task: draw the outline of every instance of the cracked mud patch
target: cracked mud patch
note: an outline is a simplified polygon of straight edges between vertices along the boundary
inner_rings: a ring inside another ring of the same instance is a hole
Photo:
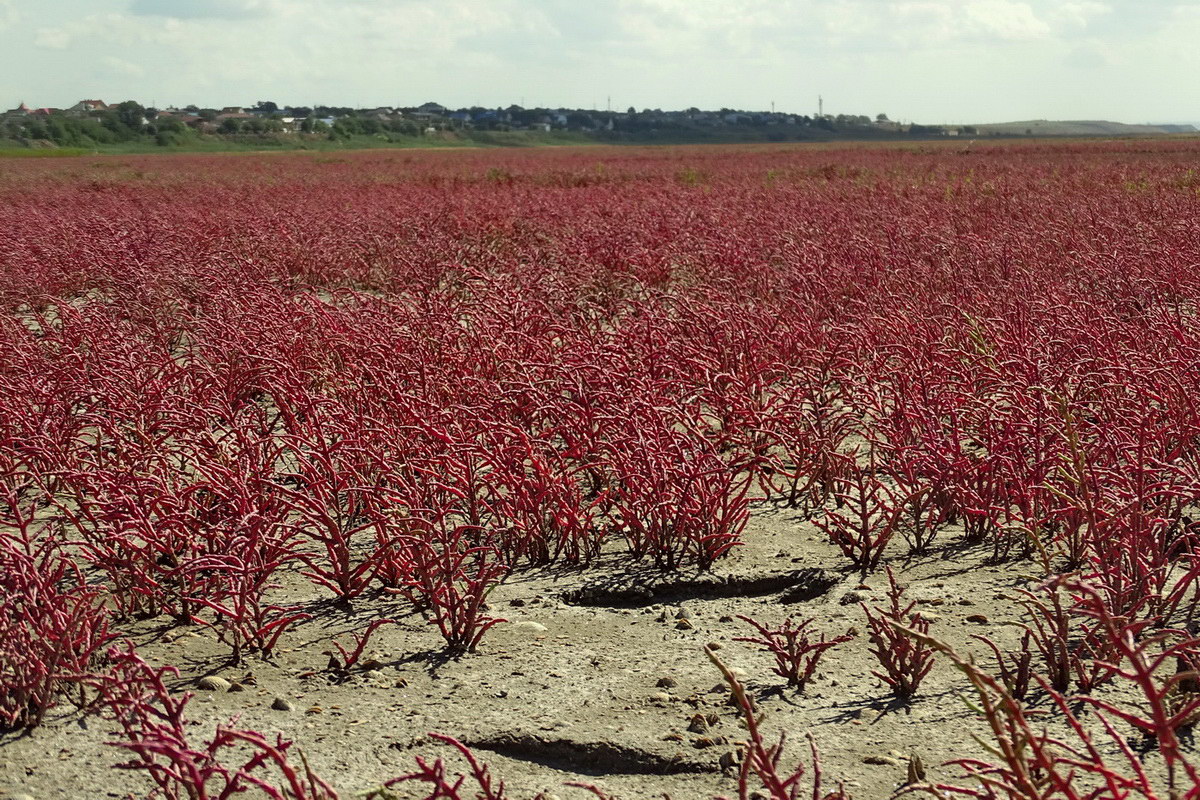
[[[681,753],[666,755],[635,747],[606,741],[584,741],[510,732],[472,739],[465,743],[474,749],[489,751],[514,759],[533,763],[562,771],[592,776],[697,774],[720,772],[717,764],[689,759]]]
[[[578,589],[565,592],[561,595],[563,602],[577,606],[611,608],[638,608],[659,603],[669,603],[697,599],[747,598],[781,594],[780,602],[796,603],[814,600],[828,593],[841,580],[836,574],[820,568],[805,568],[786,572],[746,575],[704,575],[687,579],[618,579],[592,582]]]

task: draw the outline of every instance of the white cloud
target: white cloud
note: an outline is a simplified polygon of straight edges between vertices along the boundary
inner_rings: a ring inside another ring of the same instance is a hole
[[[1113,7],[1106,3],[1084,0],[1080,2],[1064,2],[1052,5],[1047,14],[1047,18],[1054,24],[1059,24],[1067,26],[1085,27],[1096,18],[1113,13]]]
[[[140,77],[144,76],[146,71],[141,65],[119,58],[112,56],[106,56],[103,60],[104,67],[111,73],[115,75],[127,77]]]
[[[980,46],[1049,39],[1072,34],[1074,30],[1085,27],[1097,17],[1111,12],[1111,7],[1104,3],[1081,0],[1060,3],[1017,0],[904,0],[888,3],[883,13],[873,15],[879,24],[878,30],[892,40],[907,46]]]
[[[273,9],[273,0],[132,0],[130,11],[133,15],[146,16],[156,16],[183,19],[219,19],[234,20],[265,16]]]
[[[13,26],[19,21],[20,15],[16,7],[14,0],[0,0],[0,31]]]
[[[1002,40],[1025,40],[1045,37],[1050,34],[1052,29],[1048,23],[1037,15],[1029,3],[1010,0],[975,0],[964,7],[964,14],[967,24],[967,30],[985,36],[993,36]]]
[[[34,46],[41,48],[61,50],[66,48],[70,45],[72,37],[70,32],[64,28],[52,27],[38,29],[34,38]]]
[[[122,57],[132,57],[136,54],[124,52],[127,48],[158,44],[180,44],[188,37],[176,19],[152,20],[113,13],[84,16],[72,19],[59,26],[39,28],[34,39],[35,46],[52,49],[78,48],[88,46],[99,47],[120,52]]]
[[[1109,117],[1170,117],[1166,111],[1200,91],[1162,78],[1199,69],[1200,0],[585,0],[187,0],[57,0],[40,3],[0,0],[0,71],[12,93],[43,105],[63,105],[80,93],[223,106],[270,99],[283,103],[368,105],[436,100],[452,104],[526,104],[603,105],[610,94],[615,107],[765,107],[775,99],[781,108],[809,112],[818,93],[826,95],[826,109],[937,121],[1035,115],[1092,116],[1105,114],[1096,104],[1110,102]],[[1134,112],[1154,101],[1164,110]]]
[[[1063,61],[1068,66],[1097,74],[1101,71],[1120,64],[1120,57],[1111,49],[1098,42],[1092,41],[1086,41],[1072,48],[1065,55]]]

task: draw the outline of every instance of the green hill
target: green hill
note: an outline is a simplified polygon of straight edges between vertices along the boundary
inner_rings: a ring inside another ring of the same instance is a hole
[[[1166,125],[1162,126],[1129,124],[1109,121],[1087,120],[1030,120],[999,123],[991,123],[975,125],[980,134],[1054,136],[1110,136],[1151,135],[1184,132],[1179,129],[1187,126]]]

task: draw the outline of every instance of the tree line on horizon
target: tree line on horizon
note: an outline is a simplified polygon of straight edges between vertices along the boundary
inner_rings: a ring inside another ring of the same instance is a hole
[[[572,132],[603,140],[694,138],[742,138],[782,141],[838,137],[872,137],[903,134],[921,136],[945,134],[943,127],[894,123],[885,115],[806,115],[781,112],[754,112],[725,108],[707,112],[695,107],[677,111],[628,108],[625,112],[556,108],[527,108],[517,105],[493,109],[478,106],[450,109],[433,102],[411,107],[284,106],[266,100],[249,107],[204,108],[192,104],[181,108],[159,109],[127,101],[80,112],[53,109],[13,110],[0,115],[0,140],[27,146],[91,147],[132,143],[166,147],[181,146],[208,136],[236,141],[285,144],[299,137],[347,142],[364,136],[393,142],[437,133],[498,132],[538,130]]]

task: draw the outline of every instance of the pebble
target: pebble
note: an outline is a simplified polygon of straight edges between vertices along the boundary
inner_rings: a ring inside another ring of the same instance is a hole
[[[675,678],[669,676],[665,676],[658,679],[656,683],[656,687],[669,689],[677,686],[678,682]]]
[[[276,697],[272,703],[271,708],[278,711],[291,711],[293,707],[292,703],[284,697]]]
[[[374,680],[381,679],[385,676],[381,671],[375,669],[364,671],[364,677]]]
[[[201,689],[213,691],[228,691],[231,687],[231,683],[224,678],[214,675],[201,677],[197,682],[197,686]]]
[[[676,619],[681,620],[689,620],[693,618],[693,615],[690,609],[686,607],[680,607],[675,616]]]
[[[671,701],[671,696],[664,692],[659,692],[652,694],[650,699],[655,702],[666,703]]]
[[[839,600],[839,604],[844,606],[861,602],[866,598],[862,593],[851,591],[844,594]]]
[[[862,758],[862,762],[869,765],[892,766],[898,766],[900,762],[896,759],[888,756],[876,755],[868,755]]]
[[[679,619],[674,627],[678,630],[689,630],[694,629],[695,626],[687,619]]]
[[[547,627],[539,623],[532,621],[523,621],[511,624],[510,629],[522,632],[537,633],[547,632]]]
[[[968,622],[978,624],[987,624],[989,621],[987,616],[982,614],[971,614],[964,619]]]
[[[688,731],[694,733],[706,733],[709,729],[709,725],[707,720],[704,715],[697,713],[691,717],[690,722],[688,727]]]

